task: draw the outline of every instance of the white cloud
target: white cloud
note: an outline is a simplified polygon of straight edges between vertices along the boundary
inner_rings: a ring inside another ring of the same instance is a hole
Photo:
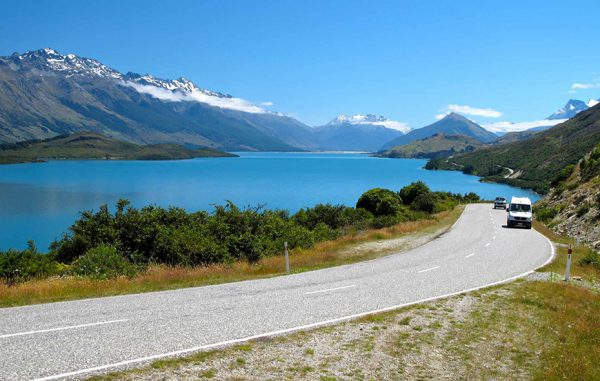
[[[410,126],[407,124],[402,122],[390,120],[386,120],[386,121],[373,122],[369,123],[375,125],[380,125],[388,128],[400,131],[406,133],[410,132],[411,130]]]
[[[513,123],[504,121],[481,125],[488,130],[497,133],[501,132],[504,133],[509,132],[522,131],[537,127],[548,126],[553,126],[560,123],[564,122],[569,119],[563,119],[549,120],[543,119],[545,120],[541,120]]]
[[[462,105],[450,104],[444,109],[448,112],[453,112],[470,115],[486,117],[491,118],[497,118],[502,117],[503,113],[493,109],[489,108],[477,108],[466,105]],[[441,114],[436,116],[437,119],[440,115],[444,116]]]
[[[569,93],[575,93],[579,90],[586,90],[596,88],[600,88],[600,80],[599,78],[595,78],[592,83],[573,83],[571,86],[571,90],[570,88]]]
[[[252,103],[240,98],[227,98],[208,95],[198,90],[188,93],[184,93],[177,91],[172,91],[162,88],[150,85],[144,85],[129,81],[126,81],[121,84],[134,88],[137,92],[148,94],[155,98],[166,101],[176,102],[187,101],[194,101],[225,109],[229,109],[251,113],[266,113],[267,111]]]
[[[264,101],[266,102],[261,102],[261,105],[264,106],[269,107],[274,105],[274,103],[270,101]]]

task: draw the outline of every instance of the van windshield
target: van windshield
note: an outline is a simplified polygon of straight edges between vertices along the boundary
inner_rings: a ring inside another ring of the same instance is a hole
[[[530,212],[531,210],[531,205],[523,204],[511,204],[510,207],[510,211],[517,212]]]

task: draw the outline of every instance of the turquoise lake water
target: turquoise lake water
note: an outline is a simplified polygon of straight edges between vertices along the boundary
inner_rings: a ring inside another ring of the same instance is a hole
[[[113,207],[118,198],[128,198],[135,207],[151,204],[182,207],[190,211],[212,209],[210,204],[222,204],[228,199],[241,206],[264,204],[269,208],[284,208],[293,211],[319,203],[343,204],[353,206],[360,195],[370,188],[381,187],[397,190],[413,181],[422,180],[433,189],[463,193],[474,192],[487,199],[499,196],[528,196],[534,201],[540,197],[533,192],[498,184],[479,182],[477,177],[449,171],[427,171],[422,168],[427,161],[408,159],[381,159],[353,153],[239,153],[241,158],[211,158],[176,161],[53,161],[47,163],[0,165],[0,250],[11,248],[25,248],[27,240],[33,239],[41,250],[45,251],[50,242],[65,232],[82,210],[93,209],[106,202]]]

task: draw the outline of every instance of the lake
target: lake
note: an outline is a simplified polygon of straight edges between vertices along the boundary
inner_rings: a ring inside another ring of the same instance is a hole
[[[33,239],[44,252],[51,241],[60,236],[78,218],[80,210],[97,209],[99,205],[107,203],[113,207],[118,198],[128,198],[136,208],[150,204],[182,207],[190,211],[211,210],[213,204],[222,204],[228,199],[240,206],[254,206],[265,203],[268,208],[284,208],[293,211],[319,203],[343,204],[353,206],[360,195],[369,188],[380,187],[396,190],[416,180],[422,180],[433,189],[462,193],[473,192],[488,200],[498,196],[528,196],[534,201],[540,197],[535,193],[506,185],[478,182],[479,178],[452,171],[427,171],[422,168],[427,161],[412,159],[383,159],[355,153],[239,153],[240,158],[206,158],[176,161],[55,161],[45,163],[0,165],[0,250],[11,248],[25,248],[27,240]]]

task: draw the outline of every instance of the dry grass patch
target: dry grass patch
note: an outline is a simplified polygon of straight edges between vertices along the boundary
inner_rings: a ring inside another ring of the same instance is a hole
[[[123,277],[107,280],[93,280],[75,277],[54,278],[30,281],[11,286],[0,284],[0,307],[6,307],[96,297],[128,294],[209,285],[276,276],[285,274],[285,265],[283,256],[263,258],[258,264],[250,264],[246,262],[237,262],[230,264],[221,264],[194,268],[158,265],[151,266],[131,279]],[[444,231],[453,224],[462,212],[462,208],[457,208],[452,211],[439,213],[431,219],[402,223],[391,227],[352,233],[331,241],[322,242],[307,250],[298,249],[293,251],[290,256],[291,270],[295,273],[357,262],[375,258],[406,248],[406,241],[429,239]],[[399,238],[405,238],[396,244],[382,247],[373,246],[356,252],[350,249],[355,245]]]

